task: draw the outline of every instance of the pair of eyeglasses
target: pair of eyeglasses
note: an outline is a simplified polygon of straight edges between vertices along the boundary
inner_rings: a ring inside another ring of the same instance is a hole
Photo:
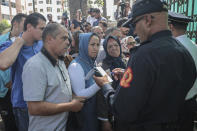
[[[136,24],[141,20],[144,19],[145,16],[142,16],[140,17],[131,23],[131,24],[134,30],[136,28]],[[154,19],[155,17],[151,15],[151,19]]]
[[[141,20],[145,18],[144,17],[145,16],[140,17],[131,23],[132,27],[135,29],[136,28],[136,24]]]

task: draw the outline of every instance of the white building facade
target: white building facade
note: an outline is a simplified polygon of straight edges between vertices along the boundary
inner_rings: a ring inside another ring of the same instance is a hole
[[[25,0],[10,0],[10,3],[9,0],[1,0],[0,9],[0,20],[5,19],[9,21],[10,22],[13,17],[18,13],[26,13],[26,9],[25,5],[26,6],[25,2],[27,1]]]
[[[35,8],[35,12],[38,12],[45,16],[46,20],[48,14],[52,14],[53,21],[60,23],[61,21],[62,13],[63,13],[67,6],[67,2],[66,2],[63,0],[34,0]],[[27,10],[27,14],[29,14],[33,13],[33,0],[26,0],[27,2],[26,1]]]

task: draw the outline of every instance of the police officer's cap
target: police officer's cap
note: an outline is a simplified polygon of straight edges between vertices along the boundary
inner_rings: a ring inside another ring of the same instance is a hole
[[[173,22],[183,24],[188,24],[189,22],[193,22],[193,19],[190,18],[182,14],[174,12],[168,11],[169,19],[168,17],[169,22]]]
[[[157,12],[166,11],[166,12],[168,11],[166,2],[163,1],[165,0],[136,0],[133,4],[132,8],[131,13],[129,16],[129,17],[128,21],[123,24],[122,26],[125,27],[129,27],[130,22],[138,16],[139,16],[149,13]]]

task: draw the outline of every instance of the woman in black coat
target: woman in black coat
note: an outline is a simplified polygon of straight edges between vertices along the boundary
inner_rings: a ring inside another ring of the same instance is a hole
[[[108,36],[105,40],[103,44],[104,50],[106,54],[106,56],[102,63],[102,67],[108,74],[108,72],[112,72],[112,70],[116,68],[120,68],[124,69],[126,68],[126,64],[123,62],[122,55],[122,51],[120,42],[118,38],[114,36]],[[112,131],[112,125],[109,120],[111,116],[111,114],[103,96],[101,91],[100,90],[97,94],[97,113],[99,120],[100,118],[101,127],[101,131]],[[111,76],[113,80],[112,85],[112,87],[116,88],[119,84],[119,81],[115,81],[115,79],[113,79],[113,76]]]

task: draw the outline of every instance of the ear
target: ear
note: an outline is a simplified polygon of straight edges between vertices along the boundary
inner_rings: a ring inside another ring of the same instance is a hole
[[[145,21],[146,19],[146,25],[147,23],[148,27],[150,27],[152,23],[152,20],[151,15],[147,15]]]
[[[47,35],[46,38],[45,42],[46,41],[50,46],[52,42],[53,43],[54,38],[50,35]]]
[[[174,26],[171,24],[169,24],[169,29],[172,31],[174,31]]]
[[[27,31],[30,32],[32,32],[30,31],[34,28],[33,27],[31,24],[27,24]]]

